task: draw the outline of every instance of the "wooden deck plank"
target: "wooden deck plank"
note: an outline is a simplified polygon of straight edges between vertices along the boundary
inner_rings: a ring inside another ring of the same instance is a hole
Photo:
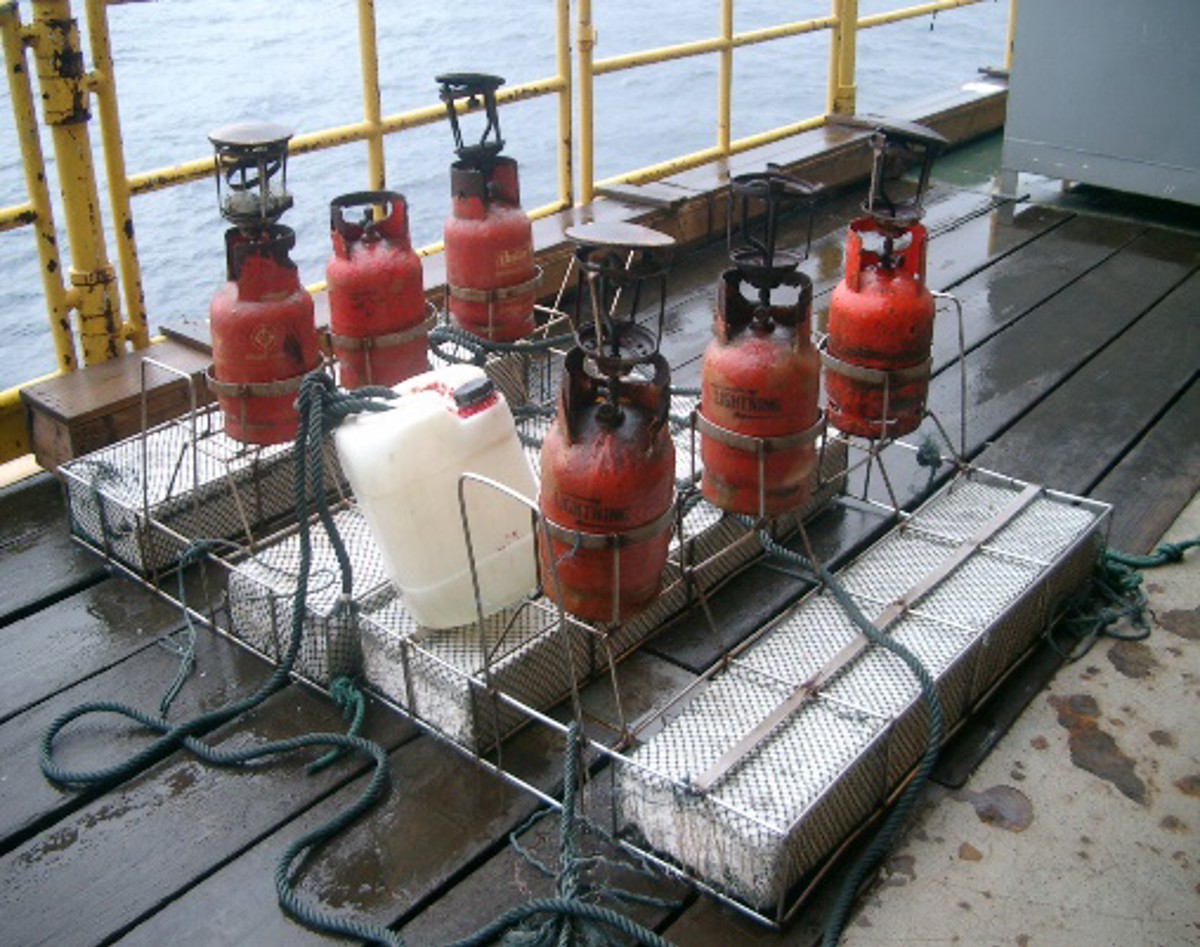
[[[0,603],[0,627],[36,610],[37,606],[101,580],[106,573],[102,563],[79,547],[70,537],[61,486],[51,475],[45,474],[0,489],[0,589],[5,590]]]
[[[0,629],[0,722],[58,691],[107,668],[183,625],[180,609],[141,588],[128,579],[116,575]]]
[[[506,847],[401,928],[401,935],[412,945],[447,944],[469,935],[502,914],[532,898],[555,896],[555,882],[534,869],[511,845]],[[690,890],[679,881],[647,878],[626,867],[602,873],[602,883],[616,888],[629,890],[682,906],[689,901]],[[550,866],[558,865],[559,819],[554,812],[520,835],[520,845]],[[610,823],[612,779],[606,771],[590,782],[581,796],[579,807],[602,829]],[[651,930],[661,928],[679,908],[629,904],[620,908],[621,912]],[[624,866],[629,866],[628,856],[592,835],[581,834],[581,854],[596,854]]]
[[[1197,491],[1200,473],[1200,381],[1194,381],[1184,393],[1101,481],[1091,492],[1092,497],[1114,504],[1114,511],[1110,539],[1113,547],[1139,553],[1148,552],[1158,541],[1178,513]]]
[[[337,788],[365,765],[360,758],[306,777],[298,757],[276,765],[262,765],[240,771],[221,771],[205,766],[187,754],[176,754],[0,858],[0,942],[14,944],[93,945],[117,934]],[[272,696],[255,711],[227,726],[210,743],[228,746],[262,743],[309,730],[339,731],[345,725],[331,702],[298,685]],[[391,714],[369,713],[364,733],[392,747],[412,734],[412,728]]]
[[[38,742],[50,723],[61,713],[83,702],[115,699],[153,713],[178,669],[178,658],[162,648],[149,645],[103,672],[96,674],[17,715],[0,726],[0,759],[4,759],[4,777],[0,782],[0,853],[24,841],[29,833],[66,816],[100,793],[98,789],[63,789],[47,781],[38,767]],[[267,667],[239,646],[205,631],[197,636],[196,671],[175,702],[170,717],[181,720],[250,695],[268,677]],[[145,744],[145,736],[111,717],[78,722],[62,735],[57,745],[60,760],[76,768],[95,768],[123,760]]]
[[[1028,242],[965,279],[948,281],[944,286],[962,302],[964,313],[965,344],[968,352],[1023,317],[1027,313],[1118,252],[1141,234],[1144,228],[1126,222],[1075,217]],[[939,305],[939,315],[935,322],[934,349],[934,371],[943,371],[958,358],[958,324],[952,307],[944,303]],[[935,243],[931,248],[931,255],[942,249]],[[940,288],[931,276],[930,287]]]
[[[300,874],[298,888],[303,898],[320,903],[345,916],[391,924],[434,896],[452,879],[495,848],[505,836],[535,809],[535,800],[426,735],[392,753],[393,786],[388,797],[353,828],[329,844]],[[272,876],[276,859],[291,840],[330,816],[362,789],[360,779],[270,836],[128,933],[121,944],[133,945],[238,943],[259,947],[330,944],[329,939],[307,929],[284,916],[277,906]],[[552,781],[558,765],[556,758],[547,758],[543,776]]]
[[[977,458],[979,466],[1001,470],[1017,478],[1057,486],[1070,492],[1087,493],[1169,405],[1192,381],[1200,364],[1200,331],[1195,331],[1200,310],[1200,274],[1193,274],[1057,388]]]

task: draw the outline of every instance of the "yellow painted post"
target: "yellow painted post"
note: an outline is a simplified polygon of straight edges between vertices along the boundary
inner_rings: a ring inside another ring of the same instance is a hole
[[[1013,56],[1015,41],[1015,31],[1017,0],[1010,0],[1009,12],[1007,26],[1007,32],[1005,58],[1005,70],[1010,73],[1012,69]]]
[[[594,141],[593,54],[596,38],[591,16],[591,0],[578,0],[576,39],[578,54],[580,141],[580,189],[579,200],[581,204],[589,204],[594,198]]]
[[[832,13],[837,18],[831,34],[827,104],[827,113],[854,115],[856,106],[855,64],[858,21],[858,0],[832,0]]]
[[[384,158],[381,104],[378,67],[377,36],[374,0],[358,0],[358,19],[364,110],[364,122],[369,128],[367,143],[368,175],[368,190],[383,190],[386,185],[386,174]]]
[[[22,38],[18,3],[13,0],[0,6],[0,31],[18,141],[21,149],[27,192],[32,213],[38,257],[50,331],[54,347],[57,367],[60,371],[70,371],[76,367],[75,345],[70,323],[70,307],[63,281],[50,195],[45,177],[45,164],[37,127],[34,100]]]
[[[733,51],[733,0],[721,0],[720,11],[720,35],[722,46],[719,56],[718,95],[718,125],[717,146],[723,155],[728,155],[730,150],[731,136]]]
[[[34,19],[29,34],[36,61],[45,124],[50,128],[62,194],[65,223],[72,259],[70,278],[72,289],[78,291],[77,315],[84,363],[89,365],[110,359],[123,351],[114,271],[107,258],[88,128],[88,89],[76,22],[72,17],[68,0],[32,0]]]
[[[558,193],[560,205],[565,208],[572,205],[574,192],[572,163],[573,135],[572,97],[573,93],[570,45],[570,0],[556,0],[556,62],[558,78],[562,85],[557,94],[558,114]]]
[[[112,57],[105,0],[87,0],[87,23],[93,67],[91,86],[96,95],[111,213],[114,221],[120,281],[126,314],[122,330],[124,336],[138,349],[149,345],[146,312],[120,127],[114,65]]]

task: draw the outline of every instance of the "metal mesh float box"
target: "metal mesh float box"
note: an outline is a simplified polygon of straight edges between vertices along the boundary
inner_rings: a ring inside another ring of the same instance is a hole
[[[715,892],[779,919],[790,891],[880,807],[917,761],[926,740],[927,720],[915,679],[899,659],[863,638],[829,592],[813,592],[761,632],[709,678],[654,736],[616,762],[614,808],[618,829],[632,843],[699,877]],[[1109,508],[979,472],[959,477],[842,572],[842,583],[869,619],[914,652],[934,676],[949,730],[1032,643],[1070,596],[1088,581]]]
[[[311,562],[303,620],[303,636],[295,667],[298,674],[324,685],[338,675],[359,672],[361,661],[359,630],[363,614],[383,606],[395,594],[374,541],[358,508],[348,505],[333,514],[333,521],[349,556],[353,581],[349,603],[343,600],[340,569],[333,545],[317,517],[310,522]],[[300,535],[294,527],[254,553],[228,563],[227,590],[231,633],[278,664],[285,655],[292,630],[296,585],[301,562]]]
[[[589,631],[566,616],[561,623],[557,609],[543,599],[528,601],[486,618],[481,629],[478,623],[438,631],[420,627],[406,611],[399,596],[363,620],[363,665],[365,678],[378,692],[471,752],[482,753],[515,731],[529,717],[499,695],[540,711],[562,700],[590,671]]]
[[[149,574],[175,563],[192,540],[237,538],[246,542],[265,523],[293,509],[291,446],[250,447],[225,436],[215,407],[199,414],[195,427],[186,422],[169,422],[61,466],[73,533],[83,541],[140,574]]]

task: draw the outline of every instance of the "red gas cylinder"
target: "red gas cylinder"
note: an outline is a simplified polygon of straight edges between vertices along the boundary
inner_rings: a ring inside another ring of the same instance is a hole
[[[530,334],[535,327],[534,314],[535,290],[540,282],[534,262],[531,223],[520,206],[517,164],[512,158],[497,157],[488,168],[457,161],[451,168],[452,212],[444,226],[445,258],[450,318],[459,327],[482,338],[499,342],[513,342]]]
[[[312,298],[300,284],[297,269],[287,254],[296,242],[292,229],[274,223],[251,235],[235,227],[226,232],[228,281],[218,290],[209,306],[213,359],[209,382],[226,417],[225,433],[236,440],[265,446],[294,439],[298,417],[294,402],[303,376],[319,366],[320,358]]]
[[[797,271],[784,275],[779,283],[796,289],[800,296],[794,304],[762,305],[743,296],[741,271],[732,268],[723,274],[712,340],[704,353],[698,425],[701,432],[702,494],[716,507],[730,512],[755,516],[770,516],[799,508],[809,497],[810,478],[816,461],[815,440],[823,425],[818,405],[820,361],[811,339],[812,284],[808,277]]]
[[[557,417],[542,447],[539,505],[551,533],[549,548],[540,548],[543,590],[569,613],[588,620],[618,622],[647,606],[657,594],[666,560],[674,516],[675,453],[667,425],[669,405],[669,372],[665,359],[655,353],[646,363],[654,368],[653,380],[600,378],[584,369],[584,352],[576,346],[566,357]]]
[[[503,148],[495,91],[505,82],[501,77],[474,73],[452,73],[438,76],[441,100],[445,103],[459,160],[451,166],[452,213],[444,227],[445,258],[449,314],[454,325],[491,342],[516,342],[533,331],[535,295],[541,276],[534,262],[531,224],[521,208],[517,162],[499,154]],[[459,113],[477,110],[482,105],[487,117],[478,143],[465,143]]]
[[[873,439],[895,438],[917,429],[923,419],[930,375],[932,338],[935,307],[933,298],[925,283],[926,233],[924,226],[914,223],[898,232],[884,229],[877,220],[869,217],[853,221],[847,234],[845,278],[834,291],[830,304],[827,341],[822,356],[825,364],[829,422],[846,433]],[[864,249],[862,234],[883,232],[884,248],[880,253]],[[908,235],[908,244],[896,248],[901,235]]]
[[[368,385],[390,386],[428,370],[428,334],[436,319],[427,313],[420,258],[412,249],[409,234],[407,204],[403,195],[389,191],[370,191],[342,195],[331,202],[331,237],[334,251],[326,266],[330,311],[331,339],[343,387],[352,389]],[[345,211],[353,207],[366,208],[360,221],[346,220]],[[382,207],[382,216],[377,221],[372,212],[374,207]]]

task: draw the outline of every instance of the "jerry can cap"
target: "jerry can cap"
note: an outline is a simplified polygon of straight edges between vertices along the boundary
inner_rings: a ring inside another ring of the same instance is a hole
[[[468,380],[454,389],[453,394],[455,404],[460,408],[466,408],[480,404],[495,392],[495,386],[490,378],[482,377]]]

